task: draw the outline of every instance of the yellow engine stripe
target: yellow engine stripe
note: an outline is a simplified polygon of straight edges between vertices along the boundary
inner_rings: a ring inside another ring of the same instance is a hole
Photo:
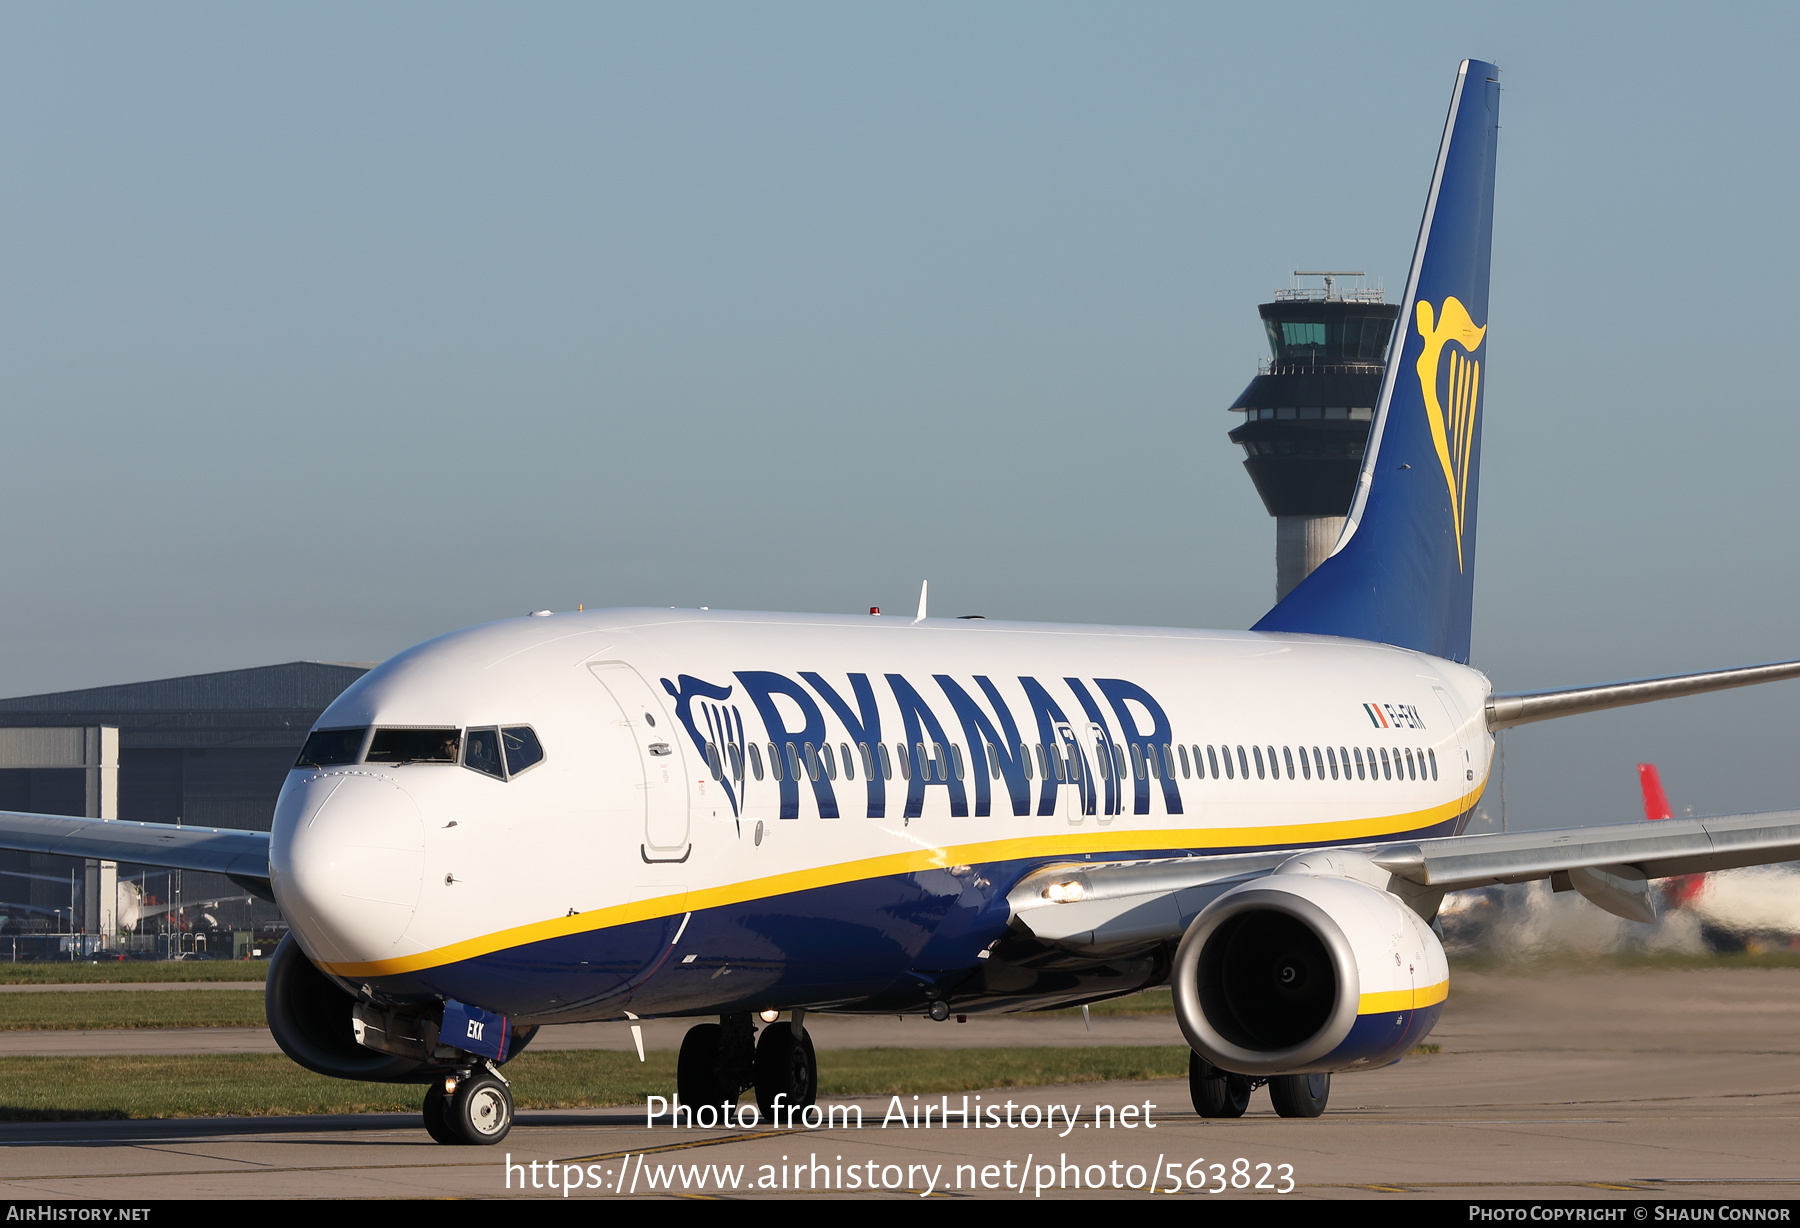
[[[342,977],[365,978],[416,972],[535,942],[662,917],[749,902],[795,892],[952,866],[1146,850],[1159,845],[1165,849],[1253,848],[1325,843],[1357,843],[1434,825],[1468,811],[1480,798],[1486,780],[1460,798],[1422,811],[1324,823],[1261,827],[1170,829],[1116,828],[917,849],[646,899],[514,927],[407,956],[364,962],[318,963],[323,970]]]
[[[1425,1008],[1447,1000],[1448,980],[1430,986],[1414,989],[1361,994],[1357,1014],[1362,1015],[1392,1013]]]

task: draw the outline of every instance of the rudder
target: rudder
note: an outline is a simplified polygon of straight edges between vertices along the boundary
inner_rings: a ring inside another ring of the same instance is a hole
[[[1260,620],[1253,630],[1325,634],[1389,643],[1465,663],[1469,656],[1482,405],[1485,401],[1486,343],[1499,88],[1495,66],[1468,59],[1459,70],[1401,310],[1399,339],[1390,358],[1350,512],[1333,554]]]

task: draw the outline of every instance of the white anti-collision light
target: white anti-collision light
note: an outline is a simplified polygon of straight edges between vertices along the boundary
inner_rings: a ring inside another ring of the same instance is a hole
[[[1042,893],[1044,898],[1052,902],[1079,902],[1084,896],[1085,892],[1082,884],[1078,881],[1067,881],[1049,884]]]

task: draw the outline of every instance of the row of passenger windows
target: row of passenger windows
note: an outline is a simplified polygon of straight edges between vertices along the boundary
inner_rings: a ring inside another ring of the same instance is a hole
[[[399,765],[416,764],[457,764],[505,781],[544,760],[544,750],[531,726],[460,728],[360,728],[317,730],[310,734],[294,766],[298,768],[349,765],[359,763]]]
[[[1323,747],[1293,747],[1206,745],[1162,745],[1130,743],[1131,775],[1136,779],[1220,779],[1276,778],[1384,780],[1438,780],[1438,766],[1433,748]],[[785,747],[767,743],[767,772],[774,780],[809,778],[856,779],[858,763],[865,778],[893,779],[897,763],[901,779],[910,781],[916,771],[927,782],[965,779],[964,753],[958,744],[894,743],[892,756],[886,743],[858,742],[854,755],[849,743],[822,744],[786,742]],[[1028,780],[1036,776],[1061,782],[1081,780],[1082,758],[1054,745],[1018,746],[1013,757]],[[747,772],[757,780],[765,779],[764,754],[760,744],[719,746],[709,741],[705,751],[713,779],[743,781]],[[1126,776],[1126,746],[1112,743],[1109,754],[1098,754],[1097,767],[1103,779]],[[1003,765],[997,748],[989,742],[986,757],[992,778],[1000,779]]]

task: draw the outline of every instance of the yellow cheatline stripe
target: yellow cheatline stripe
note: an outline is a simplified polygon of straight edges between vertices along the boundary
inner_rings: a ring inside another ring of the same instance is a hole
[[[1259,827],[1172,829],[1117,828],[987,841],[972,844],[923,848],[651,898],[514,927],[407,956],[365,962],[319,963],[320,968],[336,976],[363,978],[417,972],[527,944],[625,924],[754,901],[791,893],[952,866],[1149,850],[1158,845],[1165,849],[1250,848],[1367,841],[1444,822],[1470,809],[1482,794],[1485,780],[1461,798],[1422,811],[1335,822]]]
[[[1384,1014],[1425,1008],[1447,1000],[1448,980],[1423,988],[1363,994],[1359,997],[1358,1015]]]

